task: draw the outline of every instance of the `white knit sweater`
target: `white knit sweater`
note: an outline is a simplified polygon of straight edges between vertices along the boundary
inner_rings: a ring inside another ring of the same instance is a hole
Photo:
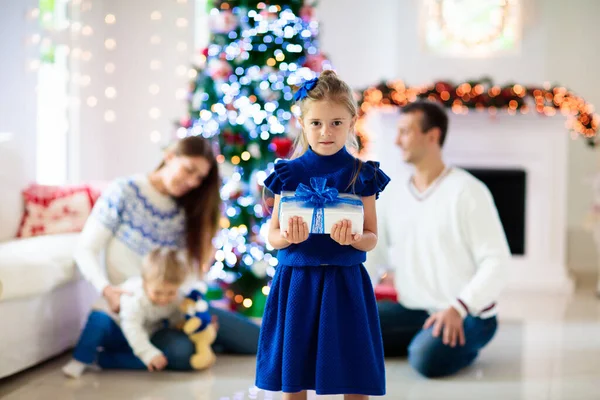
[[[427,310],[433,312],[454,306],[464,318],[468,314],[485,318],[496,314],[496,301],[506,281],[506,263],[511,255],[502,226],[490,192],[484,184],[465,171],[458,168],[449,168],[424,192],[420,194],[409,180],[393,180],[378,203],[379,240],[377,248],[368,255],[368,266],[373,274],[374,267],[387,266],[395,268],[395,284],[399,294],[399,302],[407,308]]]

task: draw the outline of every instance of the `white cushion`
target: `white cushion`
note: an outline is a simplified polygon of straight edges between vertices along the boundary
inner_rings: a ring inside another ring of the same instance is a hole
[[[61,285],[78,277],[77,270],[73,258],[73,254],[78,238],[78,233],[49,235],[23,239],[18,239],[0,244],[0,301],[37,295],[48,292]]]

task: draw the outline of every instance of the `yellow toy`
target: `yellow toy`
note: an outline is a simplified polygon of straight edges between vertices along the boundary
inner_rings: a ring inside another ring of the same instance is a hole
[[[211,316],[208,310],[208,302],[203,298],[207,290],[205,283],[201,282],[186,296],[181,305],[181,310],[185,315],[185,322],[182,329],[188,335],[190,339],[195,345],[196,351],[190,360],[191,367],[196,370],[203,370],[213,365],[216,360],[216,356],[211,347],[215,340],[217,334],[215,325],[211,320]]]

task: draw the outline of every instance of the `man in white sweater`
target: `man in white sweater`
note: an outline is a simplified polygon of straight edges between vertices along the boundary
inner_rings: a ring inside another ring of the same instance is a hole
[[[425,377],[437,377],[450,375],[471,364],[481,350],[492,338],[497,328],[496,301],[504,285],[506,276],[506,262],[511,255],[492,196],[486,186],[464,170],[444,165],[441,152],[448,126],[448,118],[444,109],[436,103],[418,101],[403,108],[396,144],[400,147],[404,161],[414,166],[414,174],[407,180],[393,180],[388,189],[394,195],[383,196],[378,205],[379,225],[379,247],[369,255],[369,266],[393,267],[393,282],[398,293],[398,302],[384,301],[379,303],[380,320],[386,356],[408,355],[410,365]]]

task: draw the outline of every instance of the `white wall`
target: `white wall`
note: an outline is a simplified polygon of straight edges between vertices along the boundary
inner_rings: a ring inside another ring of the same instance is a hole
[[[597,78],[600,62],[600,55],[594,54],[600,32],[596,19],[600,12],[600,2],[593,0],[523,0],[524,31],[522,45],[518,55],[477,60],[445,59],[425,54],[418,39],[419,0],[374,0],[366,3],[361,0],[329,0],[320,2],[317,14],[321,22],[321,44],[341,75],[354,87],[361,88],[384,79],[403,79],[410,84],[418,85],[437,79],[463,80],[488,75],[500,84],[511,82],[538,84],[549,81],[565,85],[600,108],[600,82]],[[186,17],[191,21],[193,16],[193,0],[183,3],[154,0],[102,1],[94,0],[92,10],[82,18],[92,24],[95,34],[85,42],[93,48],[94,58],[82,67],[92,79],[91,85],[83,90],[81,145],[81,178],[86,179],[110,179],[119,175],[146,171],[153,167],[160,154],[158,146],[149,140],[150,132],[157,129],[166,134],[171,134],[172,121],[184,115],[185,103],[175,99],[175,90],[187,86],[188,78],[175,75],[175,67],[188,64],[192,51],[182,53],[175,50],[177,42],[186,41],[192,50],[192,28],[182,30],[174,26],[175,18]],[[568,254],[570,267],[577,272],[593,272],[596,264],[595,251],[590,236],[582,229],[582,222],[591,200],[590,190],[583,180],[597,169],[596,152],[589,150],[580,139],[569,143],[570,158],[568,208],[569,241]],[[105,35],[117,39],[117,48],[112,54],[101,49]],[[116,86],[117,96],[114,100],[104,99],[103,90],[108,84]],[[107,108],[116,110],[116,121],[110,125],[103,121],[103,113]],[[95,109],[85,109],[85,97],[95,95],[100,100]],[[162,117],[155,122],[148,117],[148,110],[154,105],[162,111]],[[106,27],[103,22],[104,15],[109,12],[116,15],[117,25]],[[104,74],[104,62],[115,62],[117,69],[113,77]],[[148,86],[152,83],[160,84],[161,90],[159,96],[150,96]],[[163,65],[161,71],[151,71],[149,65],[153,58],[159,59]],[[155,10],[162,12],[161,22],[150,22],[150,13]],[[162,45],[152,46],[148,41],[153,34],[160,34]]]
[[[28,63],[37,54],[32,47],[24,45],[34,32],[35,24],[25,18],[28,8],[37,2],[30,0],[22,1],[0,0],[0,146],[0,241],[14,237],[20,220],[21,199],[20,192],[27,184],[35,179],[36,166],[35,161],[36,127],[36,99],[35,94],[36,74],[27,70]]]
[[[84,25],[89,24],[94,31],[93,36],[82,38],[81,49],[92,51],[93,57],[89,62],[82,62],[80,73],[91,76],[91,85],[81,88],[82,105],[80,162],[82,179],[111,179],[118,176],[149,171],[156,166],[161,155],[160,143],[150,142],[151,132],[159,130],[164,140],[173,134],[173,122],[185,114],[186,102],[176,99],[176,90],[188,87],[189,78],[175,74],[178,65],[190,66],[193,32],[193,0],[187,2],[155,0],[100,1],[93,0],[91,10],[82,12],[81,19]],[[112,37],[116,42],[116,48],[111,51],[104,50],[104,41]],[[116,117],[114,122],[106,122],[103,114],[108,110],[114,110]],[[116,98],[110,99],[105,96],[105,89],[110,86],[116,88]],[[175,25],[178,18],[186,18],[189,22],[188,28],[180,28]],[[98,103],[93,109],[86,105],[86,99],[91,96],[98,98]],[[162,113],[158,119],[151,119],[148,112],[155,107]],[[116,19],[116,24],[108,25],[104,22],[106,14],[113,14]],[[105,72],[105,63],[115,63],[115,72],[109,75]],[[150,94],[149,87],[153,84],[159,85],[160,92],[156,95]],[[185,42],[189,49],[183,52],[176,50],[179,42]],[[159,70],[152,70],[150,66],[152,60],[157,60],[161,63]],[[157,10],[161,15],[161,20],[151,20],[151,14]],[[160,44],[151,44],[152,35],[160,36]]]
[[[593,0],[522,0],[524,23],[522,47],[518,55],[496,58],[470,60],[442,58],[424,53],[418,39],[419,19],[419,0],[374,0],[368,3],[361,0],[328,0],[319,3],[319,15],[323,28],[322,48],[330,57],[341,75],[356,87],[363,87],[385,78],[404,79],[408,84],[417,85],[440,79],[459,81],[488,75],[500,84],[512,82],[538,84],[548,81],[563,84],[600,109],[600,81],[597,76],[600,66],[600,55],[596,51],[600,30],[597,17],[600,13],[600,2]],[[582,222],[591,202],[590,188],[582,181],[598,170],[597,153],[586,147],[582,140],[569,142],[568,229],[568,259],[570,267],[577,272],[594,273],[596,266],[595,248],[589,234],[582,229]]]
[[[34,47],[24,45],[34,32],[35,24],[26,18],[27,11],[37,2],[32,0],[22,1],[0,0],[0,129],[0,133],[6,133],[0,140],[0,146],[5,148],[9,146],[19,154],[18,160],[23,165],[19,180],[34,179],[35,171],[36,99],[35,95],[36,73],[28,70],[28,63],[37,56]],[[5,164],[3,159],[0,159],[0,170],[4,170],[11,166]]]

